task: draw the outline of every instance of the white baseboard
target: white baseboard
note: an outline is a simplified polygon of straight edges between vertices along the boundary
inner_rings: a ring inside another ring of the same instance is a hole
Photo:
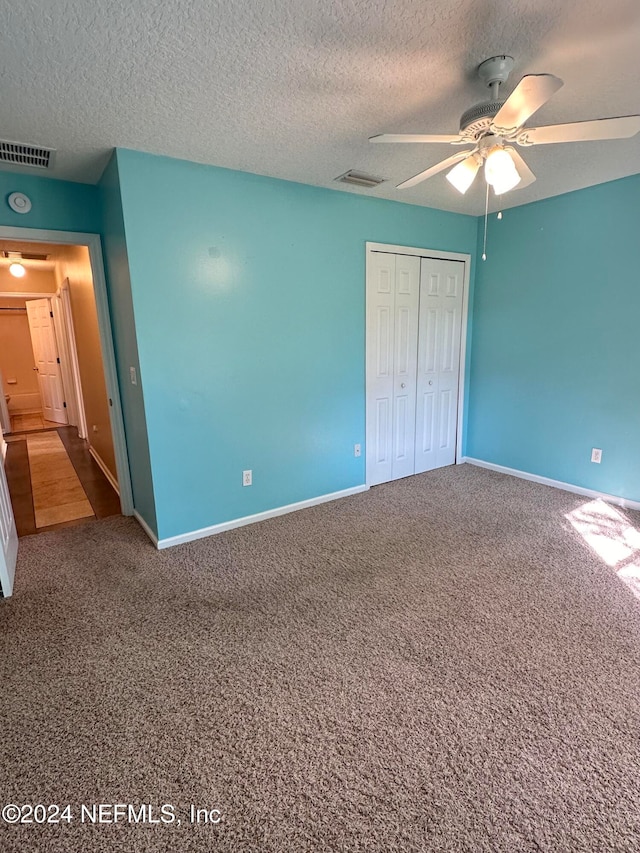
[[[605,493],[538,475],[522,471],[471,457],[462,457],[461,461],[466,463],[530,481],[596,499],[601,499],[607,502],[629,509],[640,510],[640,502]]]
[[[118,484],[115,478],[99,455],[91,445],[89,448],[89,453],[100,468],[111,485],[119,496],[120,493]]]
[[[151,533],[148,528],[135,512],[133,512],[148,534],[155,542],[158,549],[163,549],[213,535],[239,527],[255,523],[278,516],[363,492],[370,488],[366,485],[358,486],[287,505],[197,530],[165,539],[157,540]]]
[[[158,539],[146,522],[138,512],[134,508],[133,515],[152,542],[157,549],[158,547]]]

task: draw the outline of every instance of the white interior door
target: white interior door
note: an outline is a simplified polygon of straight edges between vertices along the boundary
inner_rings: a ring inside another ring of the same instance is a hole
[[[38,378],[44,418],[57,423],[67,424],[67,418],[59,358],[51,307],[49,298],[26,301],[32,345]]]
[[[456,454],[461,328],[463,301],[464,263],[456,261],[421,258],[420,309],[417,384],[415,472],[419,473],[454,463]]]
[[[375,251],[370,257],[369,286],[367,298],[367,479],[371,486],[414,473],[415,413],[418,306],[420,261],[418,257],[397,255]]]
[[[18,547],[18,539],[5,470],[5,455],[3,451],[0,455],[0,583],[4,597],[8,597],[12,594]],[[0,440],[4,450],[4,441]]]

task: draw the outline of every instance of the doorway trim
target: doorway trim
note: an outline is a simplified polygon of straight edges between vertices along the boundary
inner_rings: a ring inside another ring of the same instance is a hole
[[[121,509],[122,515],[132,515],[134,510],[132,489],[116,363],[100,235],[91,233],[62,231],[21,227],[0,226],[0,239],[12,239],[28,242],[87,246],[89,254],[100,336],[100,345],[107,390],[111,403],[109,410],[120,496]],[[46,294],[49,298],[54,294]]]
[[[471,255],[466,253],[460,253],[372,242],[366,241],[365,311],[372,278],[371,258],[373,254],[378,252],[399,255],[409,255],[421,258],[429,258],[462,262],[464,266],[463,281],[463,293],[461,327],[458,402],[458,414],[456,428],[456,457],[455,464],[461,464],[465,461],[462,452],[462,442],[465,420],[465,388],[467,341],[469,333],[468,324],[468,308],[470,284]],[[367,486],[369,484],[368,474],[365,470]],[[365,384],[367,378],[365,366]]]
[[[53,303],[54,309],[54,320],[59,328],[60,338],[58,342],[59,346],[66,353],[66,363],[63,372],[63,384],[68,385],[69,389],[67,396],[71,398],[70,423],[77,427],[80,439],[86,439],[88,435],[84,402],[81,381],[74,324],[70,299],[70,286],[68,277],[66,277],[58,288]],[[111,473],[107,479],[112,479]]]

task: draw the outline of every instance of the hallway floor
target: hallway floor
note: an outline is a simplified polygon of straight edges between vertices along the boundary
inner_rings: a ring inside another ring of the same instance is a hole
[[[120,514],[120,498],[89,453],[87,442],[79,438],[75,427],[61,427],[56,429],[6,436],[8,444],[6,463],[6,472],[18,533],[20,537]]]
[[[19,433],[29,431],[41,431],[45,429],[57,428],[61,425],[43,418],[42,413],[37,413],[17,414],[10,415],[12,433]]]

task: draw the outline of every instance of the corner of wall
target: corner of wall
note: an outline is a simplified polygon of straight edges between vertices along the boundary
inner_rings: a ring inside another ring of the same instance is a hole
[[[135,319],[133,305],[117,154],[115,149],[98,184],[102,221],[103,251],[113,331],[116,360],[132,482],[135,512],[143,519],[148,528],[157,535],[157,520],[142,381],[140,373]],[[137,385],[133,385],[130,380],[130,367],[134,367],[137,374]]]

